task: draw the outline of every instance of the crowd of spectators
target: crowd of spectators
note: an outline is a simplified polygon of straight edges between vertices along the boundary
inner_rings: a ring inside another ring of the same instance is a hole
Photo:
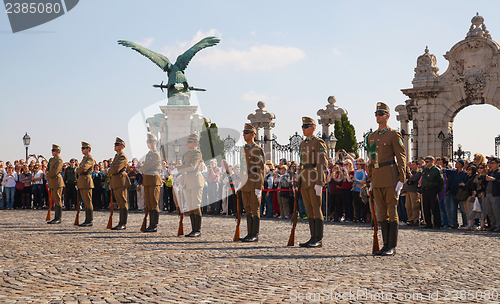
[[[473,162],[459,159],[452,164],[446,157],[435,157],[430,156],[407,163],[407,180],[402,189],[399,197],[398,214],[402,225],[418,226],[430,229],[448,228],[453,229],[500,231],[500,180],[499,159],[475,154]],[[337,152],[336,161],[332,158],[328,159],[322,207],[325,220],[346,223],[361,223],[370,222],[372,218],[369,202],[369,191],[366,183],[367,173],[366,161],[342,150]],[[0,161],[0,209],[40,209],[49,207],[49,197],[47,189],[47,160],[42,156],[31,155],[28,161],[21,159],[12,163]],[[264,189],[260,211],[262,217],[288,219],[293,215],[295,195],[297,198],[298,218],[308,219],[300,191],[294,191],[293,186],[297,179],[299,164],[282,158],[278,164],[274,164],[270,161],[265,162]],[[220,215],[235,215],[237,211],[237,201],[234,191],[240,184],[240,165],[232,166],[223,161],[220,166],[214,158],[201,170],[206,182],[203,193],[202,210],[203,214]],[[109,177],[108,172],[112,159],[96,162],[92,176],[95,186],[92,197],[94,210],[108,209],[110,201]],[[141,162],[134,158],[127,166],[127,172],[131,181],[128,191],[128,202],[130,210],[140,210],[144,208],[144,193],[142,185]],[[72,159],[63,165],[63,178],[65,185],[63,200],[65,210],[74,210],[81,201],[78,197],[75,168],[79,165],[77,159]],[[179,212],[174,200],[174,177],[170,174],[181,161],[168,163],[164,162],[161,175],[164,182],[160,194],[160,208],[167,212]]]

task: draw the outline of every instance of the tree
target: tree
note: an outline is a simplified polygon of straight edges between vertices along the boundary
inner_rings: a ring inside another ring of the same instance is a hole
[[[217,159],[218,163],[221,163],[221,160],[225,158],[224,147],[224,143],[218,134],[218,129],[215,123],[208,124],[208,122],[205,122],[204,129],[200,135],[199,146],[204,161],[207,162],[212,159]]]
[[[347,153],[354,153],[359,158],[358,151],[358,146],[355,135],[355,130],[354,126],[350,123],[348,118],[346,114],[342,114],[341,120],[335,120],[334,129],[334,134],[337,140],[337,143],[335,149],[337,151],[344,149]]]

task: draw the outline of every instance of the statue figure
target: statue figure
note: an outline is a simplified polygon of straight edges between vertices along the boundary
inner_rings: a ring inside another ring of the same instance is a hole
[[[220,39],[212,35],[201,40],[177,58],[175,64],[171,63],[166,56],[160,54],[152,51],[132,42],[123,40],[119,40],[118,43],[126,47],[130,47],[152,61],[165,72],[167,72],[168,80],[166,85],[163,84],[163,80],[160,85],[154,85],[154,87],[160,88],[163,92],[163,88],[167,88],[167,95],[169,100],[168,104],[185,104],[189,105],[190,90],[205,91],[205,89],[190,87],[185,76],[184,71],[190,61],[196,53],[205,48],[213,46],[219,43]],[[175,84],[182,84],[184,87],[175,87]]]

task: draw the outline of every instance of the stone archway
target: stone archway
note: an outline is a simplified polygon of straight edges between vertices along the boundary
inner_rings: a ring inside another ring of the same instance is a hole
[[[500,45],[492,39],[484,23],[484,18],[477,14],[471,20],[472,24],[465,39],[455,44],[444,56],[449,62],[448,68],[443,74],[439,76],[436,57],[426,48],[424,54],[418,57],[413,82],[413,88],[401,90],[411,99],[405,101],[405,105],[398,105],[395,110],[400,114],[396,117],[400,122],[405,146],[409,154],[414,158],[430,155],[453,157],[453,122],[455,117],[461,110],[470,105],[481,104],[491,104],[500,110],[500,83],[499,79],[500,71]],[[413,121],[413,145],[410,150],[409,121]]]

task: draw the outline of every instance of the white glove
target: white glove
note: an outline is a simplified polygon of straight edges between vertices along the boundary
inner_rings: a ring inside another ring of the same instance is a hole
[[[172,175],[177,175],[178,174],[178,170],[179,169],[175,168],[170,172]]]
[[[321,196],[322,188],[320,185],[315,185],[314,188],[317,196]]]
[[[258,199],[260,199],[261,198],[262,190],[258,189],[255,189],[255,193]]]
[[[395,190],[397,194],[397,196],[399,196],[402,188],[403,186],[403,182],[402,184],[399,180],[396,186]]]
[[[240,182],[236,187],[235,189],[235,193],[236,192],[240,190],[242,185],[241,184]]]

